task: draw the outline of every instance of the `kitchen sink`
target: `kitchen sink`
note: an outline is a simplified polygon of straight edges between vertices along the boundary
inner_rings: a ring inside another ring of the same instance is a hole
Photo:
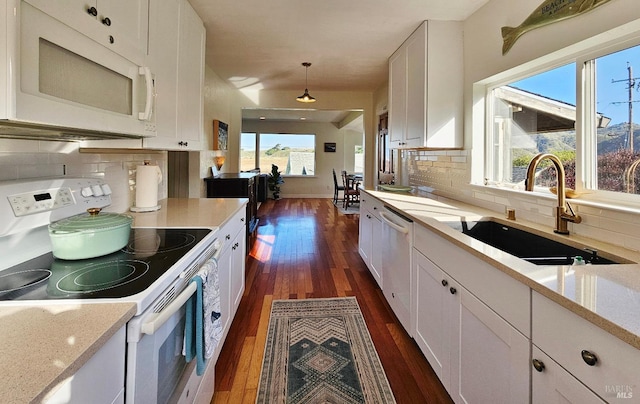
[[[581,256],[586,263],[597,265],[620,264],[632,263],[631,261],[582,245],[571,245],[525,230],[508,225],[494,218],[475,221],[447,222],[447,224],[467,235],[500,250],[537,265],[571,265],[576,256]]]

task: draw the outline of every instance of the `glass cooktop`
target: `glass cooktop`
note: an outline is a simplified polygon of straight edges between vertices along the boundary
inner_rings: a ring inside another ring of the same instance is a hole
[[[212,231],[208,229],[194,229],[172,228],[163,229],[147,228],[132,228],[129,243],[122,249],[109,255],[83,260],[66,260],[56,259],[50,252],[0,272],[0,300],[90,299],[95,298],[120,298],[136,294],[146,289],[208,234]]]

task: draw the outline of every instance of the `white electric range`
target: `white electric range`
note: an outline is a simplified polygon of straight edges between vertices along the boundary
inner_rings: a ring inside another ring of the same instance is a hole
[[[185,303],[195,291],[191,278],[204,266],[212,264],[222,247],[222,240],[217,239],[217,228],[132,228],[128,244],[119,251],[95,258],[80,260],[63,260],[53,257],[47,226],[52,222],[83,213],[90,207],[108,208],[111,203],[111,187],[100,178],[74,178],[64,177],[26,181],[0,181],[0,295],[0,305],[27,305],[34,302],[94,303],[131,302],[136,304],[136,316],[127,324],[126,403],[164,402],[181,394],[179,387],[192,382],[195,374],[182,357],[180,344],[184,331]]]

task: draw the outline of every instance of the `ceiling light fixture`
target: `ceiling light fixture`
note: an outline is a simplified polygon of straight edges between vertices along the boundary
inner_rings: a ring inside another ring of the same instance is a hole
[[[299,102],[307,103],[311,103],[316,101],[316,99],[309,94],[307,83],[308,85],[307,77],[308,67],[310,67],[312,63],[308,62],[303,62],[302,64],[305,68],[305,88],[304,93],[295,99]]]

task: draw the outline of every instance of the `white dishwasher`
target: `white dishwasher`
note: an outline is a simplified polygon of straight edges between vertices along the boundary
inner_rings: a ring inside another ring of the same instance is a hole
[[[409,218],[387,206],[380,214],[382,221],[382,245],[384,249],[382,256],[382,264],[383,292],[393,311],[407,332],[411,334],[411,267],[411,261],[413,238],[413,221]]]

